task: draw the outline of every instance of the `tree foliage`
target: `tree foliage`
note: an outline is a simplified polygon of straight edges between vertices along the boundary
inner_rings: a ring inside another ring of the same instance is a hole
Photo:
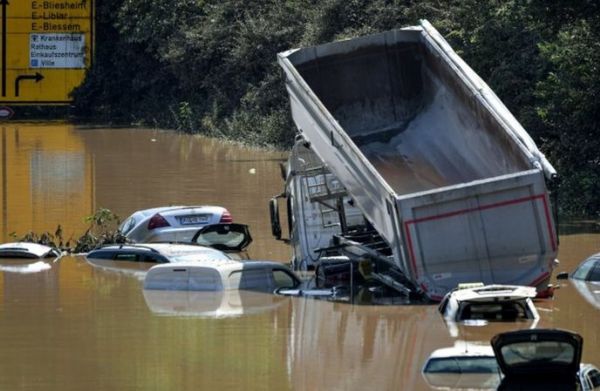
[[[600,190],[598,110],[599,72],[600,5],[594,0],[575,0],[560,4],[539,0],[250,0],[105,0],[97,3],[96,60],[83,85],[74,92],[76,114],[106,122],[122,122],[164,127],[245,141],[256,144],[289,145],[294,138],[283,76],[276,62],[276,53],[292,48],[316,44],[416,24],[419,19],[428,19],[492,88],[532,135],[562,174],[561,205],[565,213],[599,216],[600,210]]]

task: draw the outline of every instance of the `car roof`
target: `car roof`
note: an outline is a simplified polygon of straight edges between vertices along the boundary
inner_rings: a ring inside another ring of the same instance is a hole
[[[290,270],[284,264],[273,261],[249,260],[220,259],[214,260],[198,260],[186,259],[182,257],[176,266],[178,268],[207,269],[212,269],[219,273],[223,278],[227,278],[231,273],[236,271],[269,268],[277,269]],[[162,269],[174,268],[175,265],[167,263],[168,264],[160,264],[152,267],[150,271],[154,270],[154,274]]]
[[[41,258],[49,255],[58,256],[58,252],[54,249],[52,247],[35,243],[27,242],[14,242],[8,243],[0,244],[0,257],[16,257],[37,258]]]
[[[494,352],[490,344],[485,345],[464,341],[456,341],[453,347],[440,348],[434,351],[429,357],[430,359],[434,359],[456,357],[494,357]]]
[[[168,258],[177,257],[188,255],[217,257],[221,257],[225,259],[230,259],[227,255],[221,251],[208,247],[190,244],[166,243],[145,243],[143,244],[134,244],[112,245],[105,246],[93,251],[103,251],[103,250],[119,252],[136,251],[147,251],[156,252]]]
[[[194,209],[214,209],[214,211],[224,209],[223,207],[211,205],[176,205],[172,206],[167,206],[157,207],[146,209],[140,210],[133,213],[132,216],[135,215],[149,216],[153,215],[157,213],[163,213],[175,211],[179,210]]]
[[[459,302],[466,301],[472,302],[507,301],[521,300],[535,297],[537,293],[536,289],[533,287],[495,284],[496,285],[488,285],[480,287],[458,289],[452,292],[451,293],[451,297]]]

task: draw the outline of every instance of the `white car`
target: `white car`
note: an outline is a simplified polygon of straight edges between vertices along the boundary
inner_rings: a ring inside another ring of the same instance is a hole
[[[492,338],[491,343],[499,366],[504,376],[497,390],[579,390],[584,391],[600,389],[600,371],[594,365],[581,363],[583,348],[583,338],[578,334],[569,331],[556,329],[534,329],[513,331],[497,334]],[[593,340],[591,349],[595,348]]]
[[[40,258],[57,257],[61,254],[57,249],[48,246],[35,243],[25,242],[14,242],[12,243],[5,243],[0,245],[0,258]]]
[[[128,239],[134,242],[189,242],[198,229],[207,225],[216,224],[232,223],[233,221],[231,214],[227,209],[219,206],[170,206],[168,207],[161,207],[137,211],[123,221],[119,228],[122,234]]]
[[[280,288],[298,288],[302,282],[286,265],[271,261],[249,261],[229,260],[195,261],[190,258],[190,262],[184,262],[156,265],[149,269],[144,280],[144,290],[203,291],[209,292],[235,290],[246,290],[273,293]]]
[[[535,327],[539,319],[539,315],[532,300],[536,297],[537,291],[534,287],[506,285],[485,285],[480,284],[465,284],[450,292],[442,300],[438,309],[443,316],[450,333],[454,337],[458,336],[458,324],[470,326],[482,326],[491,321],[516,321],[523,320],[531,322],[531,327]]]
[[[243,259],[248,258],[245,249],[252,241],[247,225],[230,223],[209,225],[199,229],[193,236],[191,241],[186,243],[140,243],[107,245],[90,251],[86,256],[87,261],[93,266],[108,270],[116,271],[135,275],[142,277],[148,269],[158,263],[172,263],[186,261],[212,261],[236,259]]]
[[[435,350],[428,358],[422,370],[423,376],[431,388],[439,389],[495,390],[500,383],[502,376],[493,349],[489,343],[484,344],[459,340],[455,342],[454,346]]]

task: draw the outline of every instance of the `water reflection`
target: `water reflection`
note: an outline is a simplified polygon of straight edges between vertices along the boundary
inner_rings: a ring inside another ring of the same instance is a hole
[[[219,318],[238,317],[244,315],[250,315],[269,311],[281,305],[290,299],[284,297],[257,292],[233,290],[211,292],[144,290],[143,295],[149,309],[155,314],[173,316],[188,316],[212,318]]]
[[[144,278],[146,273],[151,267],[156,265],[156,263],[147,262],[125,261],[121,260],[117,261],[106,259],[86,258],[88,264],[102,272],[114,273],[128,275],[142,281]]]
[[[65,241],[79,237],[87,227],[84,217],[91,215],[98,207],[108,208],[123,218],[135,211],[152,207],[179,204],[183,205],[216,204],[224,206],[233,214],[234,221],[249,225],[255,241],[250,249],[252,255],[259,258],[288,261],[290,252],[283,243],[272,241],[266,206],[272,195],[282,190],[279,165],[285,155],[281,153],[247,148],[190,135],[178,135],[165,131],[137,129],[88,129],[60,123],[47,124],[17,123],[1,127],[2,178],[0,192],[2,203],[0,222],[0,239],[6,242],[13,231],[19,236],[29,232],[54,232],[58,224],[62,225]]]
[[[93,169],[92,161],[82,141],[76,134],[73,126],[58,124],[13,124],[1,127],[0,145],[2,166],[0,183],[2,203],[0,235],[5,241],[12,231],[20,235],[30,231],[41,232],[48,231],[53,233],[59,223],[67,224],[74,230],[84,230],[83,217],[92,214],[94,208]]]
[[[427,358],[437,349],[454,345],[456,338],[469,343],[487,344],[493,335],[531,324],[491,323],[483,327],[459,327],[457,338],[451,336],[435,305],[357,305],[321,300],[260,296],[266,302],[224,297],[204,301],[185,291],[178,297],[147,297],[136,273],[113,272],[104,265],[92,265],[80,257],[64,257],[58,262],[35,266],[36,273],[20,273],[11,268],[27,264],[3,262],[0,276],[0,389],[41,390],[201,389],[352,390],[425,390],[431,388],[420,372]],[[269,198],[282,190],[278,164],[282,154],[246,149],[205,139],[150,130],[83,129],[67,125],[10,124],[2,130],[2,231],[5,241],[9,232],[53,230],[60,221],[67,236],[83,232],[87,225],[81,219],[102,205],[123,216],[142,208],[173,203],[193,204],[217,202],[229,208],[237,222],[249,224],[255,240],[248,252],[255,258],[288,261],[289,248],[271,239],[266,205]],[[555,299],[535,302],[541,317],[537,327],[562,328],[576,331],[584,337],[583,362],[600,365],[600,311],[569,282],[556,291]],[[561,235],[559,270],[572,270],[585,258],[600,251],[600,233],[577,230]],[[377,292],[363,292],[365,298],[378,300]]]
[[[35,259],[12,259],[14,260],[6,259],[0,259],[0,272],[25,274],[36,273],[47,270],[51,269],[51,262],[46,261],[42,261]]]
[[[576,280],[570,280],[570,282],[573,286],[581,295],[585,300],[597,309],[600,310],[600,282],[596,282]]]

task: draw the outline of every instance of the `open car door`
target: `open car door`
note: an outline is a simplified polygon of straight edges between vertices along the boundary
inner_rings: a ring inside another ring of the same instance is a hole
[[[198,230],[192,239],[192,242],[200,245],[214,248],[223,251],[242,251],[253,241],[247,225],[231,223],[227,223],[225,224],[218,224],[208,225]]]

